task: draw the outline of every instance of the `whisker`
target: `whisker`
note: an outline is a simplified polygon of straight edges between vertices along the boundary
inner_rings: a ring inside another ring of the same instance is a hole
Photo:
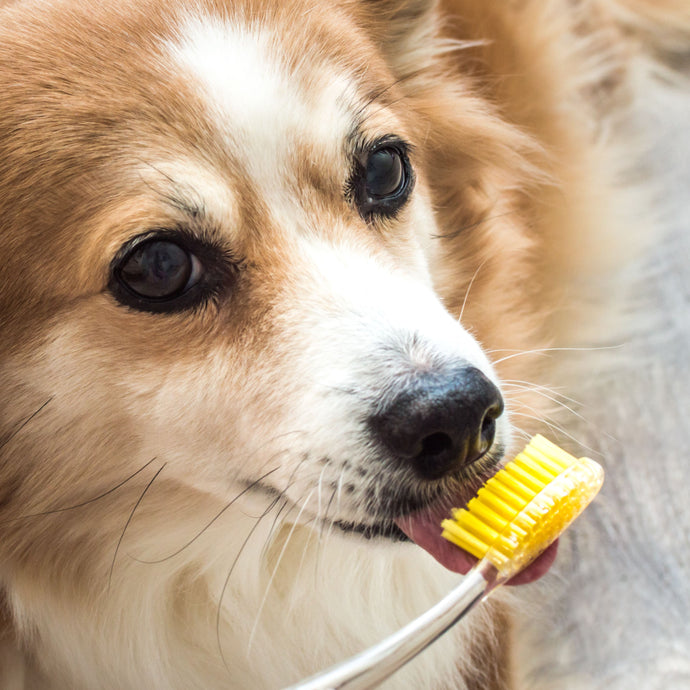
[[[356,395],[358,392],[357,388],[353,386],[348,388],[340,386],[336,386],[324,384],[319,384],[320,388],[335,392],[342,393],[346,395]]]
[[[341,509],[342,493],[342,489],[345,478],[346,468],[342,466],[340,473],[338,481],[338,493],[337,510],[339,513]]]
[[[590,428],[596,431],[599,435],[603,435],[615,443],[620,443],[620,440],[606,430],[602,430],[593,420],[589,419],[578,412],[558,398],[561,398],[576,405],[582,405],[576,400],[544,386],[534,385],[523,382],[503,381],[502,385],[508,387],[514,387],[527,392],[533,392],[551,401],[563,409],[567,411],[583,422]],[[538,414],[538,411],[522,402],[519,403],[526,409],[529,409]],[[552,396],[543,391],[548,391]]]
[[[360,126],[364,124],[372,115],[389,106],[383,106],[378,110],[363,116],[364,112],[374,103],[397,86],[409,80],[414,79],[423,74],[424,70],[420,69],[399,77],[383,88],[378,91],[372,96],[361,106],[354,112],[354,121]],[[396,102],[403,99],[397,99]]]
[[[465,292],[460,314],[457,320],[458,322],[462,322],[463,315],[470,292],[474,282],[477,276],[482,268],[488,260],[488,256],[484,261],[482,261],[475,271],[471,279]]]
[[[314,530],[309,530],[306,542],[302,551],[302,555],[299,563],[293,575],[293,580],[297,582],[303,569],[305,558],[315,532]],[[262,553],[262,557],[265,557],[266,551],[272,539],[272,534],[276,521],[274,518],[274,524],[271,529],[271,532],[267,538]],[[281,521],[281,525],[285,523],[291,512],[297,507],[296,504],[291,504],[289,509]],[[287,541],[292,537],[292,533],[294,530],[294,525],[292,530],[291,530]],[[292,605],[288,603],[288,612],[292,610]],[[286,502],[278,512],[280,513],[287,504]],[[304,524],[309,524],[309,522]]]
[[[435,47],[437,54],[441,55],[449,53],[462,51],[478,47],[484,47],[492,44],[492,41],[486,39],[470,40],[463,40],[448,38],[436,40]]]
[[[229,582],[231,576],[243,552],[257,528],[265,516],[270,512],[280,499],[280,497],[276,497],[262,514],[255,521],[235,557],[226,576],[220,594],[216,614],[216,637],[219,654],[228,674],[233,674],[224,655],[220,630],[221,626],[222,604]]]
[[[550,395],[537,387],[523,386],[511,383],[502,382],[503,386],[509,388],[513,387],[526,392],[532,392],[550,401],[569,412],[579,419],[588,424],[592,423],[579,413],[563,402],[555,397]],[[520,404],[528,408],[522,401]]]
[[[52,396],[23,421],[20,424],[16,429],[9,434],[9,436],[0,443],[0,451],[15,438],[36,416],[40,414],[43,410],[55,397]]]
[[[131,557],[139,563],[152,565],[162,563],[175,557],[181,553],[190,546],[208,530],[231,506],[245,494],[251,490],[264,479],[271,474],[279,469],[277,467],[265,473],[246,487],[224,506],[197,534],[181,547],[174,552],[162,558],[154,560],[147,560]]]
[[[291,506],[287,514],[288,516],[293,505],[282,493],[280,497],[283,501],[283,505],[277,511],[261,552],[261,559],[265,558],[269,546],[273,538],[279,520],[282,513],[286,507]]]
[[[283,557],[298,525],[300,517],[313,495],[315,489],[312,489],[303,502],[298,514],[292,524],[292,527],[282,547],[268,582],[253,625],[248,641],[247,650],[251,650],[257,627],[271,588]]]
[[[528,442],[532,437],[532,435],[522,429],[518,426],[513,424],[513,428],[516,433],[522,438],[524,442]]]
[[[616,345],[612,346],[590,347],[555,347],[530,350],[516,351],[512,354],[494,361],[493,364],[496,365],[513,358],[533,354],[547,354],[553,352],[587,352],[622,349],[623,345]],[[502,350],[493,350],[486,354],[492,354]]]
[[[165,193],[157,189],[140,174],[139,178],[141,182],[174,208],[184,212],[194,218],[203,217],[203,204],[200,202],[195,202],[190,199],[191,190],[187,189],[171,176],[160,169],[149,161],[139,158],[138,161],[152,169],[159,175],[164,178],[169,182],[174,193],[173,194]]]
[[[111,583],[116,560],[118,553],[126,531],[131,522],[136,511],[149,489],[165,467],[167,463],[164,463],[157,471],[150,481],[149,481],[132,509],[126,522],[116,546],[109,572],[108,583],[108,590],[110,590]]]
[[[333,522],[328,520],[328,515],[336,495],[338,492],[338,484],[333,489],[322,519],[319,526],[319,539],[317,556],[315,560],[314,576],[316,581],[318,581],[318,575],[323,551],[322,548],[324,541],[324,530],[326,525],[328,524],[328,529],[326,532],[326,537],[329,536],[333,528]]]
[[[319,478],[317,484],[317,514],[320,515],[322,506],[322,487],[324,475],[327,469],[327,464],[324,464],[320,473]]]
[[[110,489],[94,497],[77,504],[66,507],[51,509],[45,511],[23,515],[0,522],[0,525],[8,524],[14,522],[25,519],[46,516],[80,508],[95,502],[113,493],[139,474],[143,471],[158,458],[154,457],[140,468],[136,471]]]
[[[524,413],[514,412],[512,414],[534,420],[547,426],[556,433],[564,436],[571,440],[578,445],[596,456],[603,457],[603,454],[599,451],[585,444],[572,435],[567,432],[560,426],[551,422],[544,418],[536,415],[531,415]]]
[[[550,394],[571,403],[575,405],[581,405],[581,402],[564,394],[555,388],[543,385],[535,384],[529,382],[515,379],[502,380],[502,385],[506,384],[515,386],[517,387],[521,385],[526,389],[533,390],[545,391]]]
[[[308,433],[306,430],[298,429],[294,429],[289,431],[283,432],[272,437],[259,446],[252,452],[251,457],[254,457],[262,450],[268,445],[273,443],[278,440],[284,439],[285,437],[294,435],[299,434],[304,435]]]
[[[485,223],[490,222],[515,213],[516,213],[515,209],[491,216],[488,216],[472,223],[463,226],[458,229],[446,234],[437,234],[431,235],[431,239],[454,239],[467,231],[475,228]]]
[[[304,435],[308,433],[306,430],[296,429],[278,434],[270,438],[253,450],[248,459],[248,461],[261,453],[265,447],[271,444],[286,437],[294,435]],[[277,457],[282,454],[287,452],[290,448],[284,448],[275,452],[266,459],[257,469],[261,471]]]
[[[139,559],[132,556],[136,561],[145,564],[158,564],[175,557],[187,548],[207,530],[242,496],[257,486],[267,477],[280,468],[274,467],[252,482],[248,485],[222,508],[197,534],[181,547],[174,552],[162,558],[154,560],[149,560]],[[265,446],[277,440],[293,434],[300,434],[307,433],[302,430],[293,430],[276,435],[260,446],[254,451],[254,455],[258,454]],[[279,496],[284,495],[297,471],[306,459],[304,456],[301,461],[297,464],[290,477],[286,488],[280,492]],[[272,462],[285,451],[281,450],[271,455],[262,466],[263,467]]]
[[[294,508],[295,504],[290,501],[286,496],[286,493],[293,484],[300,467],[307,461],[309,455],[304,455],[300,461],[293,470],[284,488],[280,493],[280,497],[282,497],[285,502],[278,512],[274,519],[271,529],[262,550],[262,558],[266,556],[266,551],[271,541],[279,517],[285,507],[289,505],[289,508],[283,521],[284,521]]]
[[[291,573],[291,577],[294,582],[299,581],[310,545],[317,531],[310,529],[300,557],[300,561],[294,573],[294,577]],[[293,611],[295,602],[291,602],[288,606],[288,611]],[[321,537],[319,533],[319,541]],[[315,583],[319,581],[316,579]],[[315,576],[317,571],[315,570]]]

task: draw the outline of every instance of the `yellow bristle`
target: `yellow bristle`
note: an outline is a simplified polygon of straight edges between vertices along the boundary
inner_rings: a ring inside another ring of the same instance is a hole
[[[485,542],[491,543],[498,537],[499,533],[495,530],[489,527],[479,518],[472,513],[465,511],[456,520],[457,525],[461,528]]]
[[[495,477],[496,481],[500,482],[504,486],[508,488],[512,493],[518,496],[522,499],[527,499],[528,500],[534,495],[534,491],[527,486],[526,486],[511,474],[508,470],[505,470]]]
[[[523,507],[525,502],[523,498],[513,492],[507,487],[502,484],[498,478],[499,473],[489,480],[485,486],[488,492],[495,494],[496,496],[510,507],[517,511]]]
[[[468,507],[468,511],[473,513],[497,531],[504,529],[509,520],[498,513],[488,505],[486,505],[478,496],[469,502]]]
[[[488,481],[466,508],[453,510],[454,519],[443,521],[443,536],[478,558],[490,561],[503,577],[510,577],[520,571],[554,541],[593,499],[603,482],[603,470],[598,464],[587,458],[577,459],[543,437],[537,436],[515,459]]]
[[[554,467],[548,467],[520,453],[513,462],[518,467],[530,474],[543,484],[546,484],[559,474],[562,468],[554,463]]]
[[[564,465],[554,457],[551,457],[543,453],[540,449],[535,447],[527,449],[517,456],[517,459],[529,460],[546,470],[556,474],[560,473],[564,469]]]
[[[484,505],[506,520],[512,520],[516,513],[515,508],[512,508],[506,503],[493,493],[485,488],[478,490],[477,499]]]
[[[514,477],[524,485],[530,489],[532,493],[541,490],[546,482],[534,476],[520,467],[517,463],[514,462],[505,468],[507,473]]]
[[[578,459],[568,453],[555,444],[540,435],[536,435],[524,451],[539,454],[541,458],[547,462],[554,462],[559,464],[563,469],[575,463]]]
[[[478,558],[482,558],[486,552],[485,547],[485,542],[464,530],[461,530],[452,520],[444,520],[442,524],[444,529],[442,536],[466,551],[470,553]]]

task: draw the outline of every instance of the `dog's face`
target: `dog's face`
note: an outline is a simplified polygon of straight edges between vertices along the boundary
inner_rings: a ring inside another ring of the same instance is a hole
[[[473,127],[478,103],[468,96],[464,121],[465,173],[446,167],[436,139],[434,156],[427,149],[433,115],[423,93],[405,92],[406,61],[363,26],[379,26],[367,2],[353,13],[336,4],[326,10],[290,3],[245,3],[172,10],[145,2],[125,13],[93,8],[18,14],[5,39],[0,177],[2,275],[3,497],[7,515],[60,508],[108,491],[153,462],[176,492],[225,502],[259,496],[284,503],[289,519],[374,536],[400,537],[395,521],[417,510],[450,499],[499,460],[511,435],[497,379],[484,352],[457,318],[473,274],[488,261],[493,242],[512,252],[483,227],[451,239],[455,269],[446,257],[447,189],[454,187],[468,219],[483,217],[488,193],[511,177],[494,175],[495,161],[481,166],[471,152],[473,145],[493,155],[509,135]],[[475,332],[491,339],[492,282],[480,276],[466,314]],[[423,34],[426,18],[421,9],[410,22]],[[414,43],[413,32],[395,41]]]

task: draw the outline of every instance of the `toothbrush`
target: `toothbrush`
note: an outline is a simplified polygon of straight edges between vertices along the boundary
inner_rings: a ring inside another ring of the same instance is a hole
[[[453,519],[444,520],[442,536],[478,558],[478,562],[454,590],[426,612],[376,645],[285,690],[365,690],[376,686],[435,641],[477,604],[535,560],[580,514],[595,497],[602,485],[604,473],[601,466],[588,458],[577,459],[540,435],[534,437],[523,451],[488,481],[466,508],[453,511]]]

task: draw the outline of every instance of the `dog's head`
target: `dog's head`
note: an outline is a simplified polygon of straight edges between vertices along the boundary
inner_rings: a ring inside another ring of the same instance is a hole
[[[440,62],[449,47],[434,40],[434,13],[421,2],[394,3],[214,2],[133,2],[112,7],[76,2],[12,5],[2,30],[0,88],[0,275],[1,489],[4,520],[48,511],[76,541],[92,529],[105,519],[101,499],[118,505],[120,519],[134,508],[165,505],[160,495],[175,496],[175,507],[262,500],[281,509],[283,518],[367,537],[401,538],[406,516],[453,502],[500,459],[511,435],[497,376],[481,347],[521,347],[531,319],[515,307],[525,296],[514,278],[528,244],[520,222],[527,142],[473,93],[471,81]],[[8,559],[32,559],[51,551],[56,521],[15,521],[3,547]],[[108,529],[117,536],[123,521],[108,518]],[[161,508],[158,527],[176,521]]]

